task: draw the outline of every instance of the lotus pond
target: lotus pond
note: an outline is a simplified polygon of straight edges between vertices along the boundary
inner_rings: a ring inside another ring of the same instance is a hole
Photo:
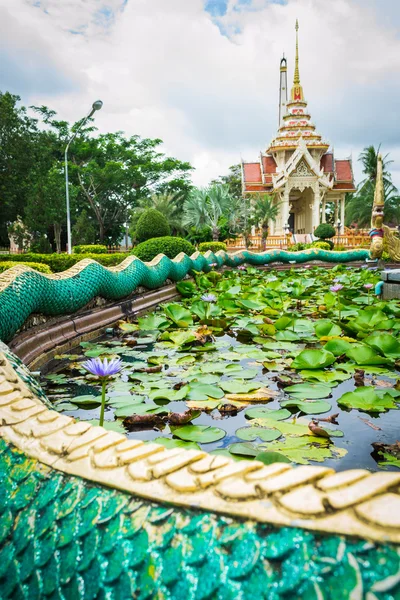
[[[101,390],[98,380],[82,367],[87,358],[121,358],[123,369],[107,384],[105,428],[127,433],[128,437],[156,441],[170,447],[202,448],[215,454],[226,454],[239,460],[255,458],[266,463],[282,461],[300,464],[323,463],[339,470],[351,468],[395,469],[400,467],[400,448],[397,444],[400,419],[400,373],[400,301],[380,301],[374,294],[374,287],[379,278],[377,271],[339,265],[329,270],[319,267],[285,270],[245,268],[199,274],[176,285],[182,301],[162,305],[154,312],[131,322],[121,322],[101,339],[82,343],[76,354],[56,356],[42,382],[56,410],[95,424],[99,422]]]

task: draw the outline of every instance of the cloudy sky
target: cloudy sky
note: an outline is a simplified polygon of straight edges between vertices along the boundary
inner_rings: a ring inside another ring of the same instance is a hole
[[[0,88],[20,95],[24,104],[45,104],[55,109],[61,118],[76,121],[86,113],[95,99],[103,99],[104,106],[95,119],[100,131],[123,130],[128,134],[163,138],[165,151],[196,166],[194,177],[195,184],[204,185],[241,159],[256,160],[260,150],[265,148],[277,130],[279,62],[283,52],[287,55],[290,82],[293,75],[296,17],[300,25],[300,75],[310,111],[318,130],[334,147],[336,158],[352,156],[357,180],[362,176],[356,160],[363,146],[382,143],[382,150],[391,154],[393,180],[400,188],[400,0],[180,0],[0,0]]]

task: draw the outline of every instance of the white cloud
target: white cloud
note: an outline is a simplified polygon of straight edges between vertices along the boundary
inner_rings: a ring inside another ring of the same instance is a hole
[[[358,177],[357,155],[364,145],[382,142],[382,150],[391,152],[396,162],[392,167],[396,184],[400,186],[400,134],[396,125],[400,90],[400,42],[395,20],[379,18],[379,0],[334,0],[291,0],[285,5],[258,0],[238,11],[232,1],[225,16],[217,22],[231,37],[224,36],[205,9],[203,0],[130,0],[124,5],[123,0],[51,0],[40,0],[0,0],[0,8],[14,23],[13,34],[2,43],[16,53],[18,47],[30,52],[39,62],[47,60],[73,85],[63,87],[55,82],[53,69],[46,84],[26,86],[21,73],[21,90],[28,89],[22,100],[27,104],[47,104],[57,110],[62,118],[76,120],[86,112],[95,98],[101,98],[105,105],[95,118],[100,130],[123,130],[129,134],[163,138],[167,152],[196,165],[195,183],[202,184],[223,173],[240,158],[255,159],[277,131],[279,60],[284,50],[288,59],[290,76],[294,59],[294,23],[297,16],[300,21],[301,78],[311,113],[319,131],[334,144],[336,156],[352,154]],[[50,93],[48,82],[56,84]],[[8,29],[1,19],[0,29]]]

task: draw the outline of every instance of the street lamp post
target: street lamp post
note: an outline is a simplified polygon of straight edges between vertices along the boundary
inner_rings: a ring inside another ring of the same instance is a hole
[[[97,100],[92,104],[92,108],[90,112],[82,122],[74,133],[70,138],[65,149],[65,170],[66,192],[66,201],[67,223],[67,253],[72,255],[71,230],[70,208],[69,195],[68,167],[68,151],[70,145],[76,137],[79,132],[88,119],[92,117],[94,113],[102,108],[103,103],[101,100]]]

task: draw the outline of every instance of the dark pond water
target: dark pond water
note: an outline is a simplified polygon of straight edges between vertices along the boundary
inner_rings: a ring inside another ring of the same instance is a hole
[[[333,440],[336,447],[345,449],[348,453],[340,458],[327,459],[322,463],[339,471],[354,468],[364,468],[374,471],[380,468],[377,463],[378,457],[374,455],[372,443],[377,442],[393,445],[399,438],[400,411],[391,410],[386,413],[368,413],[355,410],[345,410],[337,405],[337,400],[345,393],[356,389],[353,376],[332,389],[332,396],[326,399],[332,406],[331,410],[325,414],[317,415],[313,418],[324,417],[331,414],[339,413],[337,429],[341,430],[344,435]],[[249,425],[249,420],[245,417],[246,409],[224,416],[216,409],[209,413],[203,411],[193,424],[215,426],[225,430],[226,436],[219,441],[199,445],[205,450],[210,451],[227,448],[233,443],[244,442],[235,435],[237,429]],[[100,394],[100,389],[91,383],[70,383],[65,386],[56,386],[44,381],[48,396],[56,405],[72,399],[77,396],[88,394]],[[254,379],[263,382],[263,386],[278,392],[279,396],[262,405],[271,409],[280,409],[280,401],[289,397],[274,379],[277,374],[266,371],[252,359],[245,358],[236,363],[245,369],[257,367],[258,373]],[[143,428],[126,433],[127,437],[132,439],[153,440],[161,436],[172,437],[168,424],[162,431]],[[94,408],[80,408],[62,411],[66,414],[84,420],[98,419],[100,410],[98,406]],[[217,362],[221,353],[235,348],[240,344],[236,338],[230,335],[225,335],[216,339],[227,345],[207,358]],[[366,384],[371,385],[376,380],[394,385],[397,379],[397,372],[390,378],[381,374],[369,374],[366,366]],[[47,365],[45,372],[78,374],[64,369],[70,360],[56,360]],[[187,408],[185,401],[173,401],[168,403],[168,411],[183,413]],[[114,342],[120,342],[122,338],[109,335],[95,340],[98,344]],[[111,422],[114,418],[114,409],[110,406],[105,407],[105,420]],[[304,415],[293,407],[291,411],[294,417],[300,417],[308,422],[313,417]],[[136,347],[133,352],[151,352],[154,347],[150,345]],[[164,364],[162,374],[166,376],[177,369]],[[185,379],[183,370],[178,377],[171,377],[171,386],[176,382]],[[135,393],[139,386],[132,381],[131,393]],[[82,348],[77,347],[71,354],[82,354]],[[122,395],[120,391],[108,393],[110,397]],[[121,380],[128,382],[128,376],[122,373]],[[167,402],[155,400],[156,404],[163,406]],[[221,382],[229,378],[225,375],[220,375]],[[321,421],[321,426],[333,427]],[[390,470],[398,470],[394,467],[384,467]],[[262,440],[256,440],[256,444],[263,444]],[[373,429],[370,424],[380,428],[379,430]],[[130,366],[134,356],[129,356]]]

